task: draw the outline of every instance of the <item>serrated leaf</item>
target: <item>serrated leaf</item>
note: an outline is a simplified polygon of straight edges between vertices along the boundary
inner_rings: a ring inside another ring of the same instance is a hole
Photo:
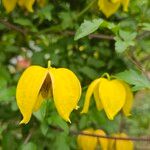
[[[142,74],[141,74],[138,72],[134,70],[129,69],[131,70],[126,70],[123,72],[116,74],[116,77],[119,79],[123,80],[128,83],[134,86],[132,89],[134,91],[135,91],[146,88],[150,89],[150,80],[149,80]]]
[[[132,33],[121,30],[119,31],[119,35],[115,37],[115,42],[116,40],[115,44],[115,48],[116,52],[121,53],[125,51],[129,46],[134,46],[135,44],[134,40],[136,37],[137,33],[134,32]]]
[[[95,19],[91,21],[85,20],[84,21],[80,26],[75,35],[74,39],[77,40],[90,34],[97,30],[102,23],[103,23],[103,19]]]

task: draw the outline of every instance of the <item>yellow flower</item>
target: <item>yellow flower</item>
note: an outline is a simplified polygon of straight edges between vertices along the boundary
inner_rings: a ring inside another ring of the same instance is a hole
[[[33,8],[32,7],[35,2],[35,0],[18,0],[18,5],[27,9],[29,12],[33,12]]]
[[[134,146],[133,141],[127,140],[120,140],[116,139],[118,140],[108,140],[109,142],[108,146],[108,150],[134,150]],[[113,137],[128,138],[128,136],[124,133],[120,133],[118,134],[114,134]]]
[[[56,108],[60,116],[66,121],[70,122],[69,118],[70,114],[73,110],[78,108],[77,104],[81,94],[81,88],[80,83],[78,79],[73,72],[69,70],[64,68],[60,68],[56,69],[51,67],[45,68],[38,66],[31,66],[25,70],[19,80],[17,87],[16,94],[17,104],[23,116],[23,120],[19,123],[28,123],[31,117],[33,111],[37,111],[40,107],[44,99],[47,99],[53,97]]]
[[[83,150],[95,150],[98,145],[99,143],[100,145],[102,150],[107,150],[108,144],[108,140],[103,138],[98,138],[93,136],[83,135],[79,135],[77,138],[77,142],[80,149]],[[82,133],[91,134],[99,135],[104,136],[106,135],[104,131],[99,129],[94,131],[94,130],[90,128],[91,129],[87,129],[82,132]]]
[[[112,80],[101,77],[101,78],[94,80],[89,86],[86,93],[84,106],[82,112],[80,113],[87,113],[89,108],[91,97],[93,94],[96,103],[97,109],[100,110],[104,109],[108,118],[111,120],[113,120],[115,115],[122,109],[124,114],[127,116],[131,115],[130,114],[130,111],[132,107],[133,99],[133,95],[131,90],[128,84],[124,82],[117,79],[114,79]],[[110,78],[108,74],[107,73],[109,79]]]
[[[19,6],[23,8],[26,8],[29,12],[33,12],[33,8],[32,8],[36,0],[2,0],[2,2],[5,8],[8,13],[14,10],[17,3],[18,3]],[[45,5],[46,1],[47,0],[37,0],[37,1],[39,5],[39,6],[43,7]]]
[[[8,13],[12,11],[12,9],[13,11],[16,5],[17,1],[18,0],[2,0],[2,4],[3,4],[5,8]]]
[[[123,10],[126,11],[128,10],[129,0],[98,0],[98,4],[99,8],[104,14],[107,18],[109,17],[116,12],[121,5],[123,6]]]

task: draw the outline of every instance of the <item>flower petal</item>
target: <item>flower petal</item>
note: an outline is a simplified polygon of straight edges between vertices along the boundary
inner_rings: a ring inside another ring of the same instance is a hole
[[[95,137],[90,136],[86,135],[79,135],[77,138],[77,142],[79,146],[79,148],[81,148],[83,150],[95,150],[97,145],[97,138]],[[94,130],[92,129],[87,129],[83,131],[83,133],[90,134],[94,134]]]
[[[108,0],[98,0],[98,4],[99,8],[104,14],[107,18],[109,17],[117,11],[120,5],[120,1],[115,3],[113,3]]]
[[[102,150],[107,150],[108,148],[108,139],[104,138],[98,138],[100,145]],[[102,130],[99,129],[94,132],[96,135],[106,136],[105,132]]]
[[[37,108],[36,100],[37,101],[40,89],[47,75],[47,69],[37,66],[32,66],[28,68],[23,72],[23,73],[19,80],[17,87],[16,94],[17,104],[23,116],[23,120],[19,123],[28,123],[31,117],[32,112],[35,106]]]
[[[126,98],[125,103],[123,107],[123,112],[125,115],[126,116],[130,116],[131,114],[130,113],[133,103],[133,94],[129,85],[122,81],[123,86],[124,85],[126,92]]]
[[[115,79],[116,80],[111,80],[103,79],[100,83],[99,88],[99,92],[102,104],[107,116],[110,120],[113,120],[115,115],[119,112],[125,103],[126,93],[124,86],[122,85],[120,81]]]
[[[41,94],[42,93],[39,93],[34,106],[33,111],[35,112],[39,109],[41,105],[44,100],[44,99]]]
[[[94,91],[96,86],[99,84],[100,80],[101,79],[97,79],[93,81],[89,86],[86,93],[84,105],[83,109],[81,113],[87,113],[89,108],[91,97]],[[96,104],[98,104],[97,102]]]
[[[124,11],[128,11],[128,7],[130,0],[121,0],[121,5],[122,3],[123,9]]]
[[[59,69],[51,68],[50,67],[49,72],[51,77],[52,83],[53,96],[55,105],[58,112],[61,117],[65,120],[70,122],[69,116],[72,111],[77,108],[77,104],[81,95],[81,86],[79,81],[75,74],[71,71],[67,69],[63,68],[57,68]]]
[[[17,1],[19,6],[24,7],[26,0],[19,0]]]
[[[96,104],[96,106],[98,110],[99,111],[103,109],[103,106],[100,99],[99,92],[99,83],[95,88],[94,93],[94,97]],[[102,78],[101,77],[101,79],[102,79]]]
[[[33,8],[32,7],[35,1],[36,0],[26,0],[25,5],[25,6],[29,12],[33,12]]]
[[[17,0],[2,0],[2,2],[7,12],[8,13],[14,10],[15,6],[16,6]]]
[[[128,140],[117,140],[116,143],[116,150],[133,150],[134,149],[134,145],[132,141]],[[128,137],[125,133],[121,133],[120,135],[119,133],[119,137],[125,138],[129,138]]]

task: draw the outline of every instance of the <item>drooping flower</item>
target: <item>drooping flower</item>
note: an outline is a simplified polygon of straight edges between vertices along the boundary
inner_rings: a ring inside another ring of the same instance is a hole
[[[46,99],[53,97],[56,108],[60,116],[66,121],[70,122],[69,118],[70,114],[73,110],[78,108],[77,104],[79,100],[81,93],[81,88],[80,83],[78,79],[74,73],[68,69],[64,68],[53,68],[51,67],[45,68],[38,66],[31,66],[25,70],[20,78],[17,86],[16,93],[17,104],[23,116],[23,120],[19,123],[23,123],[27,124],[31,118],[32,112],[37,111],[40,107],[45,98]]]
[[[5,8],[8,13],[14,10],[17,4],[22,8],[24,8],[28,10],[29,12],[33,12],[33,8],[32,8],[34,4],[36,1],[36,0],[2,0],[2,2]],[[39,6],[43,7],[45,5],[46,1],[44,0],[37,0],[37,2]]]
[[[99,8],[104,14],[107,18],[109,17],[116,12],[121,5],[122,5],[123,9],[123,11],[128,11],[129,0],[98,0],[98,4]]]
[[[108,140],[106,139],[98,138],[93,136],[85,135],[78,135],[77,140],[78,145],[81,150],[96,150],[96,148],[98,145],[99,143],[101,148],[103,150],[107,150],[108,144]],[[104,131],[99,129],[98,130],[94,130],[91,128],[85,130],[81,133],[89,134],[94,135],[92,134],[104,136],[106,135]]]
[[[32,9],[34,2],[35,4],[35,0],[18,0],[18,5],[21,7],[26,8],[29,12],[33,12],[33,7]]]
[[[110,120],[113,120],[115,116],[122,108],[122,110],[126,117],[127,116],[131,115],[130,112],[132,107],[133,99],[133,94],[128,84],[123,81],[116,79],[111,80],[103,77],[100,78],[95,80],[89,85],[89,86],[86,93],[84,106],[82,112],[80,113],[87,113],[89,108],[91,97],[93,94],[95,100],[97,109],[100,110],[104,109],[105,112],[107,116]],[[110,78],[108,74],[107,73],[109,79]]]
[[[13,11],[16,5],[17,1],[18,0],[2,0],[2,4],[3,4],[5,8],[8,13],[12,11],[12,9]]]
[[[112,139],[107,141],[109,141],[108,144],[109,142],[108,146],[108,150],[134,150],[134,146],[133,141],[129,140],[121,140],[117,139],[117,140]],[[124,133],[120,133],[118,134],[114,134],[113,137],[116,137],[119,138],[117,137],[122,138],[128,138],[128,136]]]

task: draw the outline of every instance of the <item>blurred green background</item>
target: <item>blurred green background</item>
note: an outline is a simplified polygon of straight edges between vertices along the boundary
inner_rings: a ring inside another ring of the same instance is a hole
[[[150,93],[147,87],[146,90],[143,85],[148,84],[150,75],[150,65],[149,61],[150,57],[150,0],[139,1],[139,0],[130,1],[129,10],[126,14],[121,8],[112,16],[108,19],[98,10],[97,1],[89,0],[52,0],[47,2],[45,6],[41,8],[36,3],[34,6],[34,12],[30,13],[18,7],[12,12],[8,14],[0,1],[0,150],[42,150],[77,150],[76,135],[69,134],[69,130],[81,131],[87,128],[92,127],[96,129],[101,128],[109,135],[121,131],[126,133],[130,136],[145,137],[150,134],[150,103],[149,101]],[[47,68],[47,60],[52,60],[52,67],[65,67],[75,72],[81,82],[83,89],[82,96],[79,103],[80,109],[71,113],[71,124],[66,123],[58,115],[52,100],[44,102],[40,110],[33,115],[31,121],[26,125],[18,125],[22,117],[16,104],[15,95],[16,85],[19,78],[24,69],[31,65],[39,65]],[[130,81],[130,77],[137,80],[130,85],[139,86],[134,93],[135,95],[134,106],[132,112],[132,116],[128,118],[123,117],[119,114],[114,121],[109,121],[106,117],[105,113],[97,111],[94,101],[92,101],[88,114],[82,116],[80,112],[83,106],[85,94],[87,87],[92,81],[106,72],[114,75],[129,69],[133,69],[138,75],[137,79],[131,72],[130,76],[123,74],[123,79]],[[75,41],[74,35],[81,24],[85,20],[91,21],[96,18],[101,18],[108,23],[100,28],[93,34],[104,35],[117,38],[109,38],[85,37]],[[150,143],[135,142],[135,149],[150,149]],[[61,131],[54,127],[62,128],[65,131]],[[131,38],[133,33],[138,36]],[[127,42],[129,38],[132,41],[132,43]]]

